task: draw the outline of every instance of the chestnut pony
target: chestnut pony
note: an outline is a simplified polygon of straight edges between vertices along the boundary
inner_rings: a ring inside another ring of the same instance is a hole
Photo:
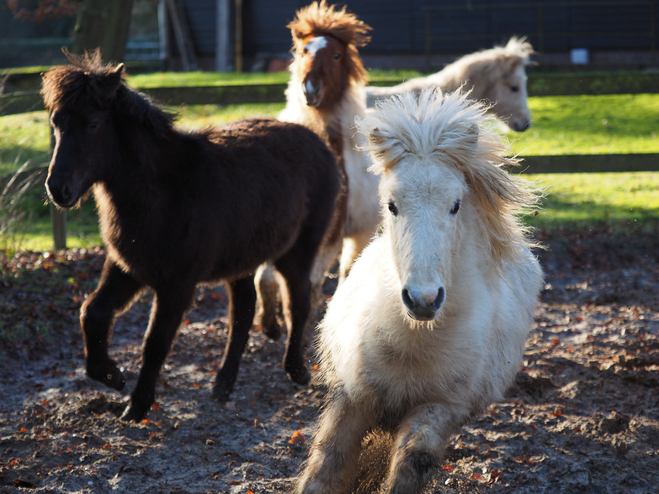
[[[124,66],[104,66],[98,52],[81,57],[68,56],[71,65],[51,68],[44,76],[42,94],[57,139],[46,184],[51,201],[63,208],[74,207],[89,189],[93,190],[99,212],[102,236],[108,252],[98,287],[81,306],[81,322],[90,377],[118,390],[124,389],[125,377],[108,355],[108,338],[114,318],[127,309],[143,289],[150,286],[155,294],[149,326],[145,334],[139,378],[121,419],[140,421],[154,402],[156,380],[197,284],[225,280],[230,297],[228,342],[213,389],[213,397],[224,402],[232,391],[253,320],[256,297],[253,274],[263,262],[272,262],[285,281],[289,338],[283,365],[292,381],[306,384],[310,378],[303,359],[303,332],[310,310],[310,271],[333,215],[340,182],[335,158],[319,137],[304,127],[271,119],[249,119],[201,132],[185,132],[174,127],[171,117],[124,84]]]
[[[354,149],[365,142],[356,133],[354,127],[355,117],[363,117],[365,113],[363,89],[367,81],[367,75],[357,49],[371,40],[367,33],[371,28],[352,14],[322,0],[299,10],[294,20],[288,25],[292,33],[294,61],[290,67],[291,77],[286,91],[287,105],[277,118],[281,120],[302,124],[321,136],[333,152],[347,179],[344,190],[344,196],[340,197],[332,240],[319,255],[311,278],[319,303],[322,299],[320,295],[324,276],[338,254],[342,250],[339,272],[341,281],[346,277],[353,262],[375,233],[380,220],[377,191],[378,177],[366,171],[371,164],[368,154]],[[266,268],[257,275],[261,303],[260,322],[266,332],[275,336],[276,284],[272,268]]]

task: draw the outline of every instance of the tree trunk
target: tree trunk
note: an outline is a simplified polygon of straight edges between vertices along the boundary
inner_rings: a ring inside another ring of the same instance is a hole
[[[73,53],[81,54],[85,51],[101,48],[104,60],[114,62],[123,62],[128,37],[131,13],[133,0],[83,0],[78,11],[72,49]]]

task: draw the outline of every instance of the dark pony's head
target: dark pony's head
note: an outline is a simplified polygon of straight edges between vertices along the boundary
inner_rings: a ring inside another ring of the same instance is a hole
[[[51,112],[51,121],[56,141],[46,185],[50,198],[60,207],[73,207],[95,182],[105,180],[112,169],[121,159],[121,136],[136,135],[138,129],[163,138],[172,127],[172,117],[151,104],[146,98],[128,88],[124,83],[125,74],[124,65],[104,65],[99,50],[80,56],[65,53],[71,65],[54,67],[43,75],[42,94],[46,108]]]
[[[365,84],[367,80],[367,73],[359,56],[357,48],[365,45],[371,40],[367,33],[372,28],[352,14],[346,13],[346,6],[339,10],[334,5],[328,6],[324,0],[320,0],[298,11],[295,18],[287,27],[291,29],[295,62],[291,69],[295,78],[301,83],[308,105],[320,109],[329,109],[339,102],[349,83]]]

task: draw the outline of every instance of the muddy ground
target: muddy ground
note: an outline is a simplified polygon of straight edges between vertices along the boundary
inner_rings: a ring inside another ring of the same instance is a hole
[[[113,391],[85,377],[78,312],[81,301],[95,287],[104,257],[103,249],[46,254],[23,253],[1,261],[0,298],[0,492],[77,493],[270,493],[290,491],[306,453],[325,390],[291,384],[280,366],[284,342],[267,340],[260,331],[253,331],[231,403],[220,406],[211,399],[210,390],[226,338],[226,300],[222,288],[200,288],[164,367],[155,405],[141,424],[125,424],[118,419],[136,379],[140,363],[140,343],[147,324],[150,300],[148,293],[116,323],[111,350],[113,358],[125,369],[127,384],[125,393]],[[659,493],[659,238],[656,229],[616,238],[609,230],[539,236],[552,250],[540,254],[546,273],[546,285],[529,339],[524,363],[506,399],[469,424],[450,443],[447,456],[425,492],[466,493],[615,493],[646,494]]]

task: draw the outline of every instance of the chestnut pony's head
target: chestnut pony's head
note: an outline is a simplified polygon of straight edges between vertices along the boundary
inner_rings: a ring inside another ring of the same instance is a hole
[[[357,47],[365,45],[371,40],[367,33],[371,28],[353,14],[347,13],[345,7],[339,10],[333,5],[329,6],[323,1],[314,3],[298,11],[295,18],[287,27],[291,29],[293,41],[293,52],[295,59],[291,69],[293,75],[300,83],[308,105],[321,110],[330,109],[339,102],[350,83],[364,85],[367,80],[367,74],[358,53]]]

